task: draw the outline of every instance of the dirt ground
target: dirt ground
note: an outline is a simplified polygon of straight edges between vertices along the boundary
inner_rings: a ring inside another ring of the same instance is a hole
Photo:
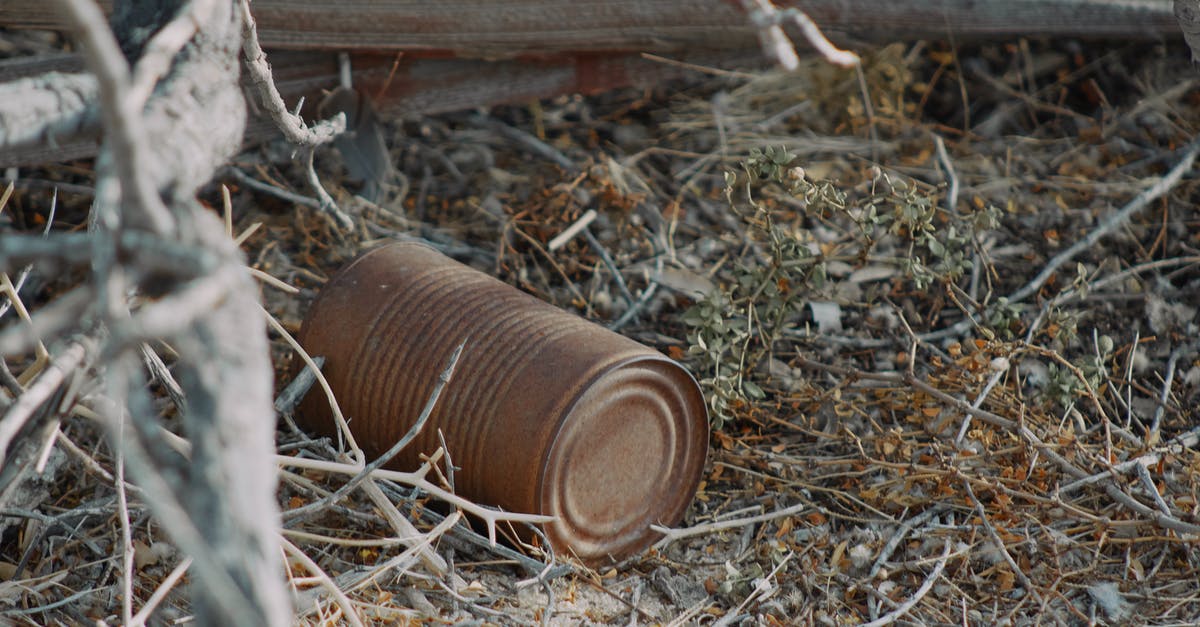
[[[1200,78],[1182,44],[1014,40],[952,47],[943,41],[901,42],[866,52],[861,74],[808,58],[795,74],[760,68],[700,68],[670,85],[383,123],[396,172],[373,202],[362,199],[334,149],[318,152],[316,170],[355,228],[341,231],[321,212],[242,179],[308,196],[301,168],[283,142],[250,148],[203,199],[219,209],[221,182],[231,188],[234,234],[256,227],[242,243],[250,265],[298,289],[294,294],[263,284],[267,309],[295,333],[310,301],[334,270],[370,245],[396,238],[420,238],[469,265],[662,351],[690,367],[709,398],[713,431],[702,483],[679,532],[618,567],[597,572],[561,559],[485,547],[464,525],[431,538],[451,571],[437,578],[415,560],[402,561],[356,590],[347,583],[401,553],[385,515],[360,493],[288,528],[313,535],[294,540],[346,593],[359,618],[373,624],[729,625],[1196,624],[1200,619],[1200,408],[1200,193],[1193,167],[1200,116]],[[22,575],[0,583],[0,615],[17,624],[70,624],[119,616],[114,495],[84,460],[112,470],[113,458],[96,425],[74,417],[63,432],[84,454],[64,458],[41,514],[68,522],[60,528],[12,525],[0,545],[0,566]],[[61,186],[59,228],[80,227],[89,201],[90,161],[39,168],[17,189],[3,228],[39,229],[55,184]],[[133,592],[144,602],[181,561],[144,505],[131,510],[139,575]],[[344,608],[292,560],[304,624],[345,624]],[[284,475],[279,503],[298,509],[338,486],[338,478],[305,471]],[[411,488],[384,486],[401,511],[426,532],[448,511]],[[333,458],[335,444],[308,436],[280,420],[280,453]],[[155,615],[165,625],[187,616],[186,577]],[[552,252],[546,243],[593,209],[590,231]],[[291,380],[293,350],[273,335],[279,387]],[[71,279],[59,276],[34,288],[49,291]]]

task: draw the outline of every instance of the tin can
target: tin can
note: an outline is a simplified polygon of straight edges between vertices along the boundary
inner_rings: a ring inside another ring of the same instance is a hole
[[[678,525],[697,488],[708,449],[707,407],[697,383],[683,367],[656,351],[553,306],[417,243],[393,243],[367,252],[334,275],[315,300],[298,337],[310,355],[326,357],[325,374],[360,446],[371,456],[378,456],[407,432],[427,402],[454,349],[466,342],[456,368],[421,433],[388,466],[411,471],[439,447],[439,429],[456,468],[455,491],[479,504],[556,517],[542,528],[553,547],[593,566],[615,563],[639,552],[659,537],[649,525]],[[336,430],[324,395],[311,391],[299,406],[299,419],[310,429],[330,436]]]

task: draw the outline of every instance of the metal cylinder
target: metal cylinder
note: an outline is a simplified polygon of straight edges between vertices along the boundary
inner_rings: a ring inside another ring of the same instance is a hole
[[[390,448],[413,425],[457,345],[466,342],[452,378],[418,437],[388,465],[405,471],[417,468],[420,456],[437,450],[439,429],[456,468],[455,487],[461,496],[509,511],[555,516],[543,529],[554,548],[593,566],[621,561],[658,539],[650,524],[677,525],[696,491],[707,451],[708,425],[705,401],[695,381],[685,369],[658,352],[548,304],[419,244],[395,243],[369,251],[338,272],[320,292],[304,322],[298,339],[310,354],[326,357],[324,372],[360,446],[372,457]],[[299,418],[306,427],[329,436],[336,432],[328,405],[320,392],[310,392],[299,407]]]

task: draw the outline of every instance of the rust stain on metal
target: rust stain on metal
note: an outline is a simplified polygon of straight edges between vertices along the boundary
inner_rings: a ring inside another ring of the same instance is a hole
[[[461,342],[467,342],[453,377],[421,434],[392,463],[394,468],[415,469],[419,455],[436,451],[440,428],[457,467],[456,488],[464,496],[505,510],[549,514],[558,520],[543,527],[554,548],[595,566],[618,561],[646,547],[657,538],[650,524],[677,525],[695,492],[707,451],[708,424],[703,396],[687,371],[658,352],[552,306],[418,244],[397,243],[370,251],[339,272],[316,299],[299,337],[309,353],[327,357],[325,371],[358,440],[369,455],[378,455],[404,434],[420,412],[450,354]],[[320,394],[310,394],[299,407],[304,425],[327,435],[334,432],[329,410]]]

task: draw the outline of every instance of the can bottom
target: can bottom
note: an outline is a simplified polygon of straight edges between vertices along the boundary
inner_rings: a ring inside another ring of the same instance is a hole
[[[551,543],[592,565],[617,562],[645,548],[660,536],[649,525],[673,526],[681,520],[698,484],[707,450],[707,416],[703,398],[694,380],[681,366],[663,357],[637,358],[606,371],[584,391],[565,416],[548,455],[542,478],[540,513],[555,516],[557,520],[544,526]]]

